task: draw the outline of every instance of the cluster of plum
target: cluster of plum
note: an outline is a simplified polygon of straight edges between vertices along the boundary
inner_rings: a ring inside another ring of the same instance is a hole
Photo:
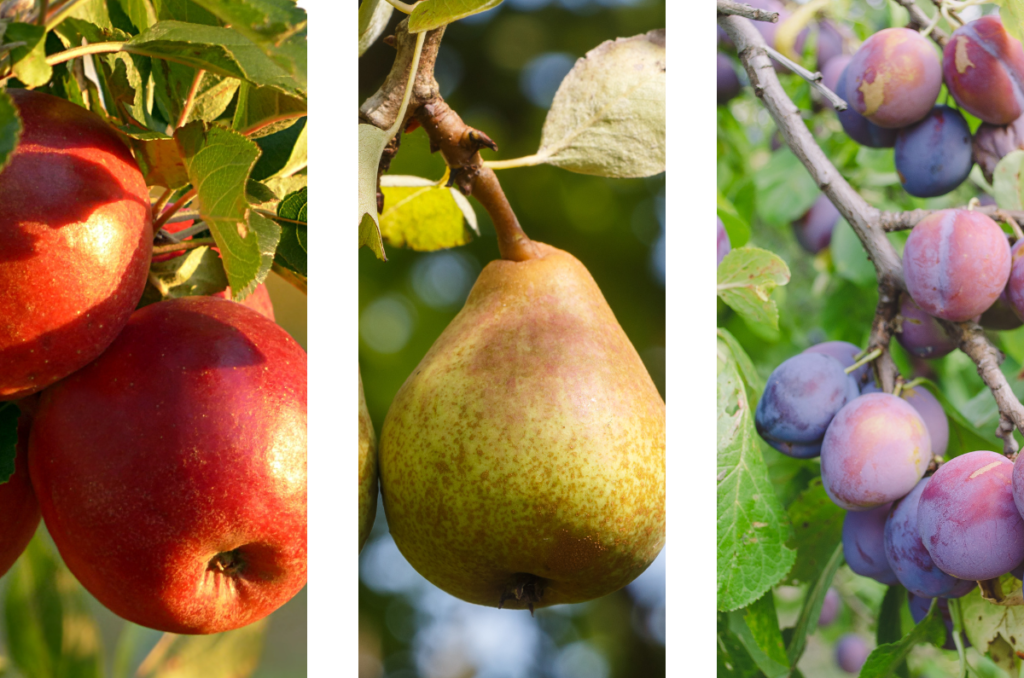
[[[916,619],[923,618],[932,599],[964,596],[979,581],[1011,573],[1024,575],[1024,461],[1014,462],[992,451],[971,451],[939,464],[932,476],[925,475],[933,459],[940,463],[949,439],[949,423],[939,401],[923,387],[904,388],[896,394],[881,392],[868,364],[856,362],[861,350],[846,342],[825,342],[785,361],[772,372],[754,416],[760,437],[780,452],[796,458],[820,457],[822,484],[830,499],[848,511],[842,528],[845,558],[853,571],[886,584],[900,583],[911,593],[910,605]],[[907,292],[901,303],[902,330],[896,337],[914,356],[939,358],[957,347],[937,318],[953,322],[982,319],[1001,300],[1019,319],[1024,309],[1024,264],[1020,264],[1020,242],[1012,248],[1000,227],[986,215],[957,208],[934,213],[918,223],[909,235],[902,255]],[[939,604],[950,628],[949,612]]]
[[[832,22],[818,23],[818,67],[822,74],[822,83],[846,101],[849,108],[836,114],[846,134],[859,144],[875,148],[894,148],[896,168],[905,191],[916,197],[934,197],[948,193],[964,182],[976,161],[990,182],[998,160],[1013,150],[1024,148],[1024,49],[1019,41],[1009,36],[997,15],[986,15],[955,30],[939,56],[938,47],[922,34],[909,28],[886,28],[870,36],[852,55],[843,53],[844,35]],[[719,53],[719,105],[739,92],[738,79],[727,56]],[[959,108],[983,121],[973,134],[963,114],[957,108],[936,104],[943,82]],[[754,21],[769,45],[773,45],[778,25]],[[767,10],[780,11],[780,22],[786,18],[778,0],[758,0],[748,4]],[[803,42],[799,37],[795,47],[801,52]]]

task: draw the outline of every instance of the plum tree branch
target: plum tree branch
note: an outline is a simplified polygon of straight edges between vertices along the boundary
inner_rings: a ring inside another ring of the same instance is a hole
[[[879,217],[882,228],[888,232],[892,232],[911,229],[920,221],[926,217],[936,213],[942,210],[932,210],[918,209],[909,211],[900,212],[882,211]],[[973,207],[973,211],[986,215],[997,221],[1009,223],[1008,218],[1018,222],[1024,219],[1024,211],[1004,210],[994,205]]]
[[[921,29],[931,26],[931,30],[927,33],[939,46],[944,48],[950,37],[942,29],[938,28],[936,22],[929,18],[922,9],[915,4],[914,0],[896,0],[897,3],[907,9],[911,23],[911,27],[915,27]]]
[[[885,392],[893,392],[897,370],[888,349],[899,311],[899,295],[906,291],[901,260],[886,236],[886,230],[899,230],[894,226],[906,224],[910,227],[929,214],[925,209],[904,213],[883,212],[872,206],[851,186],[828,159],[809,131],[796,106],[785,92],[769,60],[764,39],[749,21],[735,16],[719,16],[718,22],[734,42],[755,94],[764,104],[788,146],[805,167],[817,185],[849,223],[860,240],[875,268],[878,282],[879,300],[871,331],[868,350],[881,349],[882,353],[874,364],[876,377]],[[999,367],[1003,357],[975,322],[954,323],[939,321],[965,354],[973,360],[983,381],[993,394],[1001,415],[1024,431],[1024,406],[1016,399],[1008,382]],[[1004,448],[1010,448],[1005,435],[1001,424],[1000,435],[1004,440]],[[910,0],[898,0],[902,5],[912,4]]]
[[[718,15],[734,15],[744,17],[753,20],[774,23],[778,22],[779,17],[779,13],[755,8],[749,5],[729,0],[723,0],[718,3]]]
[[[848,107],[847,102],[831,90],[822,84],[823,75],[819,72],[813,73],[804,68],[777,51],[766,45],[765,48],[769,56],[799,75],[807,81],[827,99],[837,111],[845,111]]]

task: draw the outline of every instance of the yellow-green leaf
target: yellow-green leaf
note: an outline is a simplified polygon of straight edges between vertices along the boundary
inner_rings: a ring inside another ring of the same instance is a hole
[[[381,155],[389,140],[387,132],[369,124],[360,124],[358,128],[359,136],[359,162],[358,197],[359,246],[368,245],[380,260],[386,261],[378,219],[376,196],[377,186],[377,174]]]
[[[409,19],[408,32],[415,33],[430,30],[455,21],[493,8],[501,4],[501,0],[424,0],[417,4]]]
[[[718,280],[718,296],[749,323],[768,326],[778,330],[778,310],[775,303],[770,297],[771,293],[777,286],[787,284],[790,278],[790,271],[784,261],[772,252],[752,247],[743,247],[731,251],[722,261],[717,270]]]
[[[363,0],[359,8],[358,22],[359,28],[359,56],[363,55],[367,50],[379,37],[386,27],[391,17],[394,7],[385,0]]]
[[[382,179],[382,190],[384,194],[384,211],[380,216],[380,228],[382,236],[391,245],[406,247],[418,251],[432,251],[464,245],[470,240],[470,233],[466,225],[463,212],[455,196],[458,191],[418,177],[387,176]]]

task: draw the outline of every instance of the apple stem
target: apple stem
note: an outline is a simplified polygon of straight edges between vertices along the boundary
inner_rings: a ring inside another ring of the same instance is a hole
[[[154,232],[158,231],[177,211],[194,198],[197,191],[193,188],[186,193],[178,200],[168,208],[165,212],[155,219],[153,226]]]

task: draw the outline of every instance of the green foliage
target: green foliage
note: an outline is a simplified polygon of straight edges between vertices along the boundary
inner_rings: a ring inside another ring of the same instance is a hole
[[[871,652],[859,675],[863,678],[883,678],[894,674],[903,663],[914,646],[922,642],[926,642],[941,646],[944,641],[946,632],[936,600],[932,604],[928,615],[908,633],[896,642],[880,645]]]
[[[788,515],[794,531],[793,539],[788,544],[797,554],[796,562],[788,575],[788,581],[795,583],[808,583],[816,581],[824,570],[840,542],[845,511],[834,504],[828,497],[819,477],[812,480],[809,485],[788,508]]]
[[[718,296],[751,324],[768,326],[772,329],[778,329],[778,312],[775,302],[770,299],[771,292],[779,285],[785,285],[790,280],[790,272],[784,261],[772,252],[752,247],[745,247],[733,250],[726,256],[718,267]]]

